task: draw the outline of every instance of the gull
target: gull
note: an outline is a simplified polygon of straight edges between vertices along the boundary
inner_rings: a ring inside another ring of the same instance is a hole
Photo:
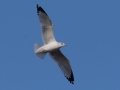
[[[43,9],[42,7],[37,4],[37,12],[40,22],[42,29],[42,37],[44,44],[43,46],[38,44],[34,44],[34,51],[36,55],[42,59],[44,59],[45,55],[48,53],[50,56],[57,64],[60,68],[65,77],[67,78],[70,83],[74,84],[74,77],[71,66],[70,67],[70,63],[68,59],[64,56],[60,50],[61,46],[62,47],[67,45],[61,42],[57,42],[54,36],[53,27],[53,26],[52,22],[47,14]]]

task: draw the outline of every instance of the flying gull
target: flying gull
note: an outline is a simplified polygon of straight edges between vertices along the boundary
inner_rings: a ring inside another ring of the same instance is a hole
[[[64,75],[68,80],[69,82],[70,80],[70,83],[74,84],[74,77],[71,66],[70,67],[70,63],[68,59],[61,53],[60,48],[64,46],[65,46],[67,45],[61,42],[57,42],[54,36],[53,27],[52,21],[50,19],[47,14],[42,8],[41,6],[37,5],[37,13],[41,24],[42,30],[42,37],[44,44],[43,46],[39,45],[40,44],[35,44],[34,47],[34,51],[36,55],[42,59],[45,57],[46,53],[49,53],[50,57],[55,61],[60,68]]]

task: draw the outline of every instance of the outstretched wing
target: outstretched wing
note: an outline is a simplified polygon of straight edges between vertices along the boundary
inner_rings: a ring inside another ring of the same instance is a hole
[[[74,84],[74,77],[70,64],[69,60],[63,55],[59,49],[54,51],[49,52],[50,55],[53,60],[57,63],[64,75],[70,82],[70,83]]]
[[[56,41],[54,37],[53,29],[53,25],[50,19],[47,14],[42,8],[42,6],[41,8],[38,4],[37,7],[37,13],[39,17],[40,22],[42,27],[42,37],[44,44],[47,44],[51,42]]]

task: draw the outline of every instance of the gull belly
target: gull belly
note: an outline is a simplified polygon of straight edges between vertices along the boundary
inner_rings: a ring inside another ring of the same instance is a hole
[[[49,52],[53,51],[60,48],[57,42],[53,42],[48,44],[47,44],[41,47],[37,50],[36,51],[35,53],[37,54]]]

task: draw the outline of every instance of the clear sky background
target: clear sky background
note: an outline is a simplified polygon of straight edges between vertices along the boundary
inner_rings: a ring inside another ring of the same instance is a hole
[[[30,0],[0,0],[0,90],[120,90],[120,0]],[[75,84],[73,85],[68,82],[55,62],[54,63],[48,54],[43,61],[35,55],[33,47],[35,43],[43,44],[41,37],[41,29],[36,10],[36,4],[40,4],[47,13],[51,19],[54,25],[54,31],[57,41],[63,42],[67,44],[67,47],[63,47],[61,50],[65,56],[69,59],[72,67],[75,79]]]

